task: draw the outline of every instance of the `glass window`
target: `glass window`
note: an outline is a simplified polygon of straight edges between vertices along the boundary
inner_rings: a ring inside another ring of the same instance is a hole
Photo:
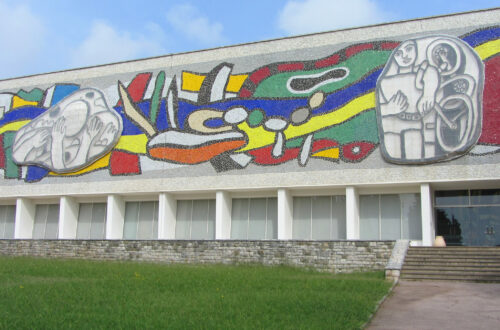
[[[363,195],[359,197],[360,203],[360,213],[359,220],[360,238],[367,240],[375,240],[380,239],[379,228],[379,220],[380,216],[379,203],[379,195]]]
[[[142,201],[140,202],[126,202],[125,207],[125,211],[123,235],[123,239],[133,239],[144,240],[157,239],[158,235],[158,201]]]
[[[215,202],[214,198],[209,200],[178,200],[177,203],[176,228],[175,235],[176,239],[215,239]]]
[[[388,240],[397,239],[401,238],[401,204],[399,195],[380,195],[380,205],[381,223],[380,238],[384,240]]]
[[[13,205],[0,205],[0,239],[14,239],[15,219],[15,213],[16,207]]]
[[[458,205],[469,205],[469,195],[467,190],[460,190],[456,191],[435,191],[435,202],[437,206]]]
[[[471,204],[474,205],[500,205],[500,189],[485,189],[481,190],[471,190]]]
[[[312,202],[311,197],[293,197],[293,218],[292,235],[293,239],[311,239],[311,214]]]
[[[422,238],[421,227],[421,216],[420,199],[418,194],[389,194],[385,195],[364,195],[360,196],[360,238],[366,240],[376,240],[381,239],[385,240],[406,239],[412,239],[419,240]]]
[[[33,239],[57,239],[58,235],[59,211],[59,204],[40,204],[36,205],[34,222],[33,231],[32,235]]]
[[[245,198],[243,199],[232,199],[232,205],[231,228],[231,239],[273,239],[277,238],[277,198]]]
[[[345,239],[346,235],[346,219],[345,196],[314,196],[310,197],[294,197],[293,202],[293,220],[292,235],[293,239],[329,240],[340,239]]]
[[[402,237],[420,240],[422,239],[422,232],[421,209],[421,201],[418,194],[399,194],[402,205],[401,209],[402,221]]]
[[[79,207],[79,211],[77,229],[77,239],[104,239],[105,237],[106,206],[106,203],[81,203]]]

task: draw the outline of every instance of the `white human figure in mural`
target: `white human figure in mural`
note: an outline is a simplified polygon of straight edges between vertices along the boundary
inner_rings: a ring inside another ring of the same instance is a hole
[[[19,130],[15,138],[13,149],[13,156],[15,161],[20,164],[31,164],[43,166],[57,172],[67,172],[86,166],[97,159],[110,149],[117,141],[121,133],[121,120],[115,112],[107,107],[103,96],[99,91],[92,89],[86,89],[75,92],[54,106],[50,108],[43,114]]]
[[[425,124],[434,122],[435,114],[429,113],[433,108],[435,103],[437,90],[439,86],[439,74],[437,68],[430,66],[426,60],[420,65],[416,64],[418,50],[415,41],[410,40],[403,43],[396,49],[393,57],[398,69],[393,75],[387,75],[381,83],[379,94],[380,106],[384,131],[384,140],[392,158],[402,158],[401,150],[405,151],[405,157],[409,159],[421,159],[423,151],[426,157],[434,157],[435,130],[425,130]]]
[[[479,113],[480,109],[478,82],[481,78],[482,64],[473,50],[461,45],[461,40],[457,42],[450,37],[435,36],[408,40],[395,49],[377,83],[377,102],[379,126],[383,154],[389,161],[408,163],[415,163],[447,159],[468,148],[477,140],[481,125]],[[467,85],[466,88],[458,88],[463,84]]]

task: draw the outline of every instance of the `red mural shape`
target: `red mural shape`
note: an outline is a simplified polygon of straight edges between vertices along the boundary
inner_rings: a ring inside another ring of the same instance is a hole
[[[140,165],[140,160],[138,155],[124,152],[120,151],[112,151],[110,159],[110,170],[112,175],[124,175],[139,174],[141,173],[139,163]]]
[[[272,155],[273,144],[262,148],[252,150],[247,152],[247,153],[255,157],[254,158],[253,162],[260,165],[274,165],[284,163],[291,160],[295,159],[299,156],[301,147],[286,148],[282,156],[277,158]],[[327,149],[338,146],[338,142],[325,139],[321,139],[313,142],[311,153],[314,153],[322,150]]]
[[[358,142],[354,142],[346,144],[342,146],[342,155],[345,161],[354,162],[358,162],[362,160],[368,156],[374,149],[376,145],[372,143],[360,141]]]
[[[5,154],[3,146],[3,134],[0,134],[0,168],[5,168]]]
[[[141,73],[136,76],[130,83],[127,88],[129,94],[133,101],[136,103],[142,100],[146,91],[147,87],[153,73]],[[116,106],[122,106],[122,100],[119,100]]]
[[[485,62],[485,83],[483,95],[483,112],[482,133],[478,142],[484,144],[500,144],[500,85],[498,82],[500,75],[500,56],[497,56]]]

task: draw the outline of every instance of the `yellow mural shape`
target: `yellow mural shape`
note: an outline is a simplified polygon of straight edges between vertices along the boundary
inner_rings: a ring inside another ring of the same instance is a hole
[[[106,168],[109,166],[110,158],[111,153],[106,154],[106,155],[99,159],[89,166],[85,167],[85,168],[78,171],[67,173],[60,173],[50,172],[49,175],[52,176],[70,176],[79,175],[90,172],[96,170]]]
[[[182,90],[194,92],[198,92],[200,89],[206,76],[194,73],[183,71],[182,74]],[[239,92],[244,82],[248,76],[247,74],[243,74],[239,75],[230,75],[226,88],[226,92]]]
[[[481,59],[485,60],[493,55],[497,54],[500,50],[500,39],[496,39],[485,43],[474,48],[479,55]]]
[[[231,92],[239,92],[245,80],[247,79],[248,75],[244,74],[242,75],[231,75],[229,78],[228,85],[227,83],[226,91]]]
[[[10,123],[0,127],[0,134],[1,134],[8,131],[17,131],[22,127],[30,122],[32,120],[25,120],[23,121],[19,121]]]
[[[141,154],[146,154],[146,146],[148,141],[148,137],[144,134],[139,135],[129,135],[121,136],[117,144],[113,149],[118,149],[127,151],[132,153]]]
[[[184,71],[182,73],[182,90],[195,92],[199,91],[203,82],[206,76]]]
[[[29,106],[30,105],[35,106],[39,105],[37,101],[28,101],[16,95],[12,97],[12,109],[13,109],[25,106]]]
[[[313,117],[307,122],[301,125],[297,126],[290,125],[284,132],[287,139],[293,138],[310,133],[318,131],[324,128],[339,124],[366,110],[373,109],[375,106],[375,92],[370,92],[351,101],[345,105],[329,113],[322,115]]]
[[[274,143],[275,137],[275,133],[267,131],[261,126],[253,128],[249,126],[246,122],[244,122],[236,126],[241,130],[245,132],[248,137],[248,144],[241,149],[237,150],[237,152],[241,152],[255,149]]]
[[[313,157],[320,157],[325,158],[338,159],[339,157],[339,148],[330,148],[332,149],[328,149],[322,150],[311,155]]]
[[[331,112],[321,115],[313,117],[306,123],[296,126],[290,125],[284,132],[287,140],[312,133],[331,126],[339,124],[346,121],[360,113],[375,108],[375,92],[370,92],[353,100],[341,107]],[[240,152],[259,148],[274,143],[275,133],[269,132],[262,127],[251,128],[245,122],[238,125],[238,128],[247,134],[249,142],[246,146],[238,151]]]

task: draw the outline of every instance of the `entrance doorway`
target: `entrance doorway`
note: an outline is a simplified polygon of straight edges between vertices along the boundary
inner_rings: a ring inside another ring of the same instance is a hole
[[[436,235],[440,235],[444,237],[447,245],[451,246],[455,245],[468,246],[500,246],[500,189],[484,189],[482,190],[437,191],[435,194],[435,205]]]

